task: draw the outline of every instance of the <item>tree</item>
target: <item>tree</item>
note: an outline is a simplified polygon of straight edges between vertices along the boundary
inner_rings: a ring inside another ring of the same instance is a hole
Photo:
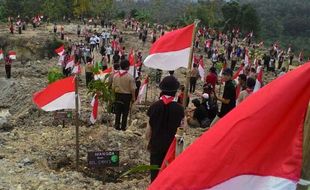
[[[252,6],[249,4],[244,4],[246,5],[242,5],[241,10],[241,27],[242,31],[246,32],[250,32],[252,31],[257,35],[259,34],[260,30],[260,23],[259,18],[256,11],[253,6]]]
[[[74,7],[73,10],[74,15],[78,16],[82,15],[83,16],[90,16],[91,1],[87,0],[74,0],[73,7]]]
[[[234,28],[238,28],[240,25],[240,16],[241,12],[239,3],[235,1],[231,1],[233,2],[229,2],[223,5],[221,10],[223,15],[225,26],[224,30],[231,30]]]

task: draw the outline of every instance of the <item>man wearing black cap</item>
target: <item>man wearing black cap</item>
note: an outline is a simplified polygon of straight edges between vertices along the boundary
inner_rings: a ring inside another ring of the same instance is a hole
[[[177,130],[177,128],[183,126],[184,112],[184,108],[179,104],[174,100],[176,100],[175,96],[178,89],[180,85],[176,78],[172,76],[166,76],[162,81],[159,86],[161,90],[161,99],[151,105],[147,112],[149,119],[148,125],[146,133],[146,139],[148,143],[148,148],[150,152],[150,165],[156,165],[160,167],[169,148],[169,147],[173,140]],[[151,173],[151,182],[156,178],[158,174],[158,170],[152,170]]]
[[[219,119],[223,117],[230,111],[235,107],[236,103],[236,90],[234,85],[232,81],[232,77],[233,73],[231,69],[230,68],[226,68],[223,72],[223,76],[222,78],[225,83],[223,95],[223,97],[216,97],[218,101],[219,101],[222,103],[220,111],[217,115],[212,122],[210,126],[213,126]]]
[[[135,90],[136,88],[135,81],[132,76],[128,73],[129,67],[130,64],[128,60],[122,60],[120,64],[121,70],[116,74],[114,76],[112,84],[112,89],[115,94],[116,110],[115,127],[117,130],[121,130],[125,131],[127,127],[127,120],[129,112],[130,106],[130,101],[134,102],[135,100]],[[122,118],[122,122],[120,122],[121,120]]]

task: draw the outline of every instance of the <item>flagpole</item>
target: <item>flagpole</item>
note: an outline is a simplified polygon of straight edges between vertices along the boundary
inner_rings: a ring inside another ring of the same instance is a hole
[[[79,168],[79,120],[78,122],[79,118],[79,106],[78,89],[78,78],[76,74],[75,76],[75,106],[76,108],[75,113],[75,117],[76,133],[76,170],[80,169]]]
[[[301,179],[308,180],[310,180],[310,142],[310,102],[309,102],[307,111],[304,124],[304,129],[303,136],[304,134],[303,143],[303,162],[301,174]],[[310,186],[303,186],[299,185],[297,189],[300,190],[310,190]]]
[[[188,62],[188,66],[186,74],[185,92],[184,94],[183,105],[185,109],[187,105],[188,94],[188,91],[190,79],[190,77],[189,75],[192,67],[193,53],[195,37],[197,32],[198,27],[197,29],[197,27],[200,21],[199,20],[195,20],[194,23],[194,27],[192,35],[192,40],[190,50],[190,54]]]

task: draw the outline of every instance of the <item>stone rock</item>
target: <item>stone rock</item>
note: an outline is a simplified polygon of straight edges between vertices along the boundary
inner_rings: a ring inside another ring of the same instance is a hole
[[[24,166],[32,165],[34,162],[34,161],[30,159],[27,157],[20,161],[20,165],[21,164]]]

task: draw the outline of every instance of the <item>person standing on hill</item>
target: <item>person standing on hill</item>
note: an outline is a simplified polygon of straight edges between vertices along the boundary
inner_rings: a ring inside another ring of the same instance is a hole
[[[223,117],[228,113],[235,107],[236,103],[236,90],[234,85],[232,81],[232,77],[233,73],[231,69],[229,68],[225,68],[222,74],[223,76],[223,80],[225,83],[223,95],[223,97],[217,97],[215,93],[215,95],[218,101],[219,101],[222,103],[220,111],[214,119],[211,124],[212,127],[219,119]]]
[[[175,136],[178,127],[186,127],[184,116],[184,108],[178,103],[175,100],[176,93],[180,85],[176,78],[172,76],[166,76],[162,81],[159,86],[161,91],[161,98],[150,106],[147,112],[149,119],[145,135],[148,149],[150,153],[150,165],[156,165],[160,167],[169,148]],[[158,174],[159,170],[151,170],[151,181],[154,181]]]
[[[61,40],[64,40],[64,26],[62,24],[61,29]]]
[[[89,57],[86,58],[87,62],[85,68],[86,84],[87,88],[89,84],[93,79],[94,78],[92,70],[93,70],[93,59]]]
[[[190,93],[194,93],[195,92],[197,80],[199,76],[198,65],[196,64],[194,64],[190,74]]]
[[[7,55],[4,60],[5,62],[5,66],[6,78],[9,79],[11,78],[11,71],[12,59],[8,56],[10,55]]]
[[[112,83],[112,90],[115,94],[116,111],[115,124],[115,129],[117,130],[121,130],[125,131],[127,128],[127,119],[129,114],[131,102],[135,102],[135,93],[136,87],[134,78],[128,73],[129,68],[130,64],[128,60],[124,60],[120,62],[121,71],[120,69],[116,75],[115,73]]]
[[[55,36],[57,32],[57,27],[56,23],[54,23],[53,29]]]
[[[249,77],[246,82],[246,89],[241,91],[236,103],[237,105],[241,103],[243,101],[251,94],[252,94],[256,83],[256,80],[250,77]]]

